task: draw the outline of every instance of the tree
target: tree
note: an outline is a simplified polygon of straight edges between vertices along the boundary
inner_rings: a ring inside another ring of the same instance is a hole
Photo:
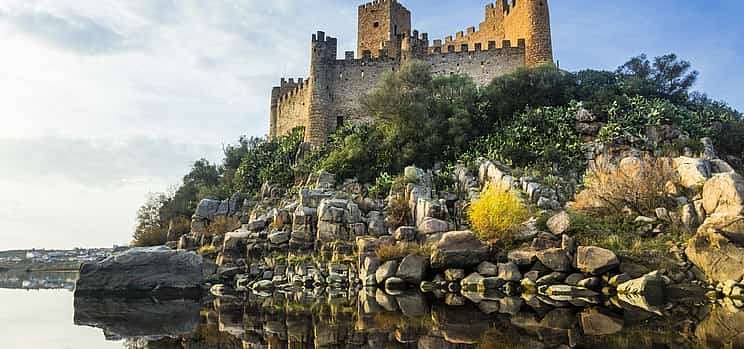
[[[145,246],[156,246],[164,244],[167,239],[167,227],[165,227],[161,219],[160,212],[164,202],[169,199],[162,193],[156,194],[150,193],[145,202],[139,209],[137,213],[137,225],[134,232],[132,245],[140,247]]]
[[[615,71],[620,78],[621,85],[627,94],[636,94],[648,97],[657,97],[666,98],[676,103],[683,103],[687,101],[689,90],[697,80],[699,73],[691,69],[691,65],[688,61],[680,60],[674,53],[654,58],[653,63],[643,54],[632,58]]]

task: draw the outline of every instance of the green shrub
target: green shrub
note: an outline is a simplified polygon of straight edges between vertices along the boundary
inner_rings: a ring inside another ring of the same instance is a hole
[[[568,109],[561,107],[549,107],[529,110],[515,116],[514,120],[499,131],[485,137],[474,143],[470,150],[461,157],[462,162],[469,163],[480,157],[499,160],[514,167],[530,167],[542,169],[549,173],[556,172],[563,172],[583,167],[584,162],[581,147],[582,141],[573,126],[574,107]]]
[[[264,182],[281,185],[286,188],[294,184],[296,178],[293,169],[295,158],[300,146],[304,139],[304,129],[300,127],[294,129],[287,135],[278,137],[270,141],[263,139],[257,139],[252,142],[243,157],[240,165],[236,171],[232,184],[235,190],[254,195],[258,193]]]

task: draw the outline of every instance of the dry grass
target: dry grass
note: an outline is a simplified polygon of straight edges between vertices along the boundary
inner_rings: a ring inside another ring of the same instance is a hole
[[[521,201],[514,191],[505,191],[495,187],[489,186],[481,194],[480,198],[471,204],[467,212],[470,223],[475,232],[484,240],[507,240],[516,227],[517,227],[529,217],[529,210]]]
[[[428,257],[430,256],[433,245],[429,244],[420,244],[412,243],[408,244],[402,243],[396,244],[384,244],[379,246],[375,251],[375,255],[382,261],[399,260],[408,255],[413,254]]]
[[[628,210],[641,215],[653,215],[656,208],[663,207],[673,207],[674,203],[665,192],[665,184],[674,178],[674,171],[670,158],[652,158],[647,156],[632,162],[628,162],[623,165],[615,165],[603,159],[598,159],[587,175],[585,189],[576,195],[574,208],[588,214],[604,216],[612,215],[620,216]]]
[[[410,214],[410,208],[408,203],[402,195],[396,195],[391,197],[385,210],[386,215],[385,219],[387,226],[393,229],[398,227],[407,225],[411,221]]]
[[[224,216],[215,217],[215,220],[210,223],[207,229],[207,233],[211,236],[216,235],[223,234],[234,231],[241,227],[240,218],[235,216],[228,217]]]
[[[184,217],[178,217],[169,221],[169,225],[168,232],[168,239],[171,241],[177,241],[181,236],[189,233],[191,229],[191,220]]]

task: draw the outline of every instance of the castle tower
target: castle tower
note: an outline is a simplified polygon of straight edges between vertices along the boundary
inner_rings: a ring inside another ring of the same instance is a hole
[[[520,4],[516,5],[526,6],[524,10],[522,22],[526,25],[526,31],[523,36],[526,42],[526,53],[525,62],[527,66],[533,66],[545,63],[553,63],[552,37],[551,30],[548,0],[517,0]]]
[[[324,32],[318,30],[317,34],[313,34],[311,48],[310,79],[310,86],[311,92],[309,117],[307,121],[305,135],[305,141],[315,145],[320,145],[325,144],[328,134],[328,113],[327,106],[331,103],[330,90],[332,80],[329,76],[328,69],[332,66],[336,59],[337,53],[337,38],[326,37]]]
[[[376,58],[380,56],[380,50],[387,50],[387,55],[391,57],[397,57],[399,53],[400,41],[405,37],[409,36],[411,32],[411,12],[395,0],[375,0],[375,1],[364,5],[360,5],[358,9],[358,44],[357,57],[362,58],[364,51],[370,51],[371,57]]]

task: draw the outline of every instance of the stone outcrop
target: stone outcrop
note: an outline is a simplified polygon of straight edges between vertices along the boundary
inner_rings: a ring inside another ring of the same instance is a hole
[[[83,293],[113,293],[142,292],[189,291],[200,290],[204,279],[202,274],[203,264],[202,257],[193,252],[177,251],[161,247],[153,248],[134,248],[120,254],[115,255],[97,263],[83,264],[80,269],[79,278],[76,285],[76,292]]]
[[[603,274],[619,266],[620,262],[615,253],[609,250],[593,246],[579,246],[574,261],[574,266],[579,270],[585,273],[596,275]]]
[[[744,248],[732,242],[724,236],[713,231],[699,232],[688,243],[685,252],[688,258],[705,273],[708,278],[713,281],[740,280],[744,275]]]
[[[490,250],[488,246],[482,242],[470,231],[457,231],[445,233],[440,241],[434,247],[431,256],[431,267],[435,269],[471,267],[475,266],[488,259]]]

